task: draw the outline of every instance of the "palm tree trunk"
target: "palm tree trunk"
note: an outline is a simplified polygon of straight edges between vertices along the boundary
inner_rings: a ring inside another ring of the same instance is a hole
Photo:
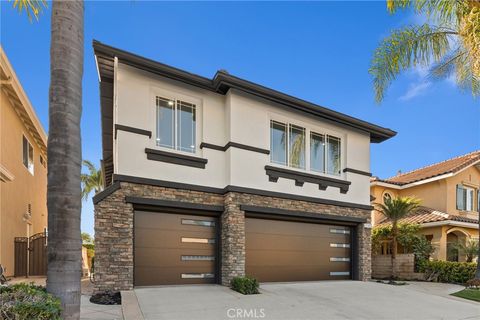
[[[62,315],[63,319],[79,319],[80,315],[81,246],[80,226],[81,210],[81,190],[80,183],[81,161],[81,147],[80,124],[82,108],[82,89],[84,41],[83,36],[84,5],[83,1],[54,1],[52,3],[50,60],[51,73],[49,97],[48,175],[47,201],[48,211],[48,257],[47,290],[61,299],[63,311]]]
[[[397,244],[397,222],[395,221],[393,221],[392,226],[392,256],[391,254],[392,260],[392,278],[395,279],[396,277],[396,264]]]

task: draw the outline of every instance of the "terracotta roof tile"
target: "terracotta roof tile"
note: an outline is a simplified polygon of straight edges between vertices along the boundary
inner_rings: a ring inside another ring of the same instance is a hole
[[[475,163],[480,161],[480,150],[477,150],[468,154],[453,158],[421,168],[405,173],[403,173],[387,179],[374,179],[371,181],[381,181],[398,185],[402,185],[419,181],[450,173],[455,173]]]
[[[454,221],[472,223],[478,224],[479,223],[478,219],[474,219],[461,216],[457,215],[453,215],[430,208],[421,206],[416,212],[404,218],[399,220],[399,223],[406,223],[419,224],[432,222],[445,221]],[[391,223],[389,219],[384,219],[376,226],[385,226]]]

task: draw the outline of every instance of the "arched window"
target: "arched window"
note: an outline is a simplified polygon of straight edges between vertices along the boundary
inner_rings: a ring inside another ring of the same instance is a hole
[[[383,200],[384,204],[388,201],[391,201],[392,197],[390,193],[386,192],[385,192],[383,196]]]

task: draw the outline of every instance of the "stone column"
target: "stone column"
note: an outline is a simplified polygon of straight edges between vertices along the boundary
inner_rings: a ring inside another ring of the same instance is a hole
[[[371,262],[372,264],[371,255],[371,225],[368,220],[368,222],[364,224],[359,224],[356,229],[356,233],[358,246],[358,280],[367,281],[371,279]]]
[[[233,277],[245,275],[245,213],[240,209],[238,200],[234,193],[227,193],[224,197],[224,204],[225,210],[221,217],[221,271],[222,285],[229,286]]]
[[[133,209],[132,205],[124,202],[125,196],[122,189],[117,191],[95,205],[95,258],[94,262],[95,282],[95,292],[109,290],[129,290],[133,289],[133,273],[134,269],[133,260]]]

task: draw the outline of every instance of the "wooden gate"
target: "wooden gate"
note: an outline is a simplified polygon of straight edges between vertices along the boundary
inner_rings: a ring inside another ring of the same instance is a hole
[[[47,273],[47,241],[46,243],[47,238],[45,233],[38,233],[30,237],[29,242],[29,275],[35,276],[46,275]]]
[[[28,237],[14,237],[14,276],[16,277],[27,276],[27,265],[28,257],[27,259],[28,245]]]
[[[42,276],[47,274],[47,238],[46,234],[42,232],[34,235],[29,238],[25,237],[17,237],[14,239],[15,243],[15,258],[14,275],[15,277],[24,276]]]

